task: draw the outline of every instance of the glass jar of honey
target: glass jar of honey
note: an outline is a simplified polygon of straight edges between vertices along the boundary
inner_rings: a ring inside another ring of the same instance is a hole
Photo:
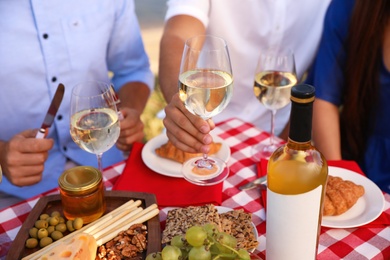
[[[106,209],[106,204],[104,192],[104,186],[101,172],[96,168],[88,166],[77,166],[63,172],[59,178],[58,183],[59,183],[61,199],[64,215],[67,219],[72,220],[78,217],[82,218],[84,223],[89,223],[97,219],[103,215]]]

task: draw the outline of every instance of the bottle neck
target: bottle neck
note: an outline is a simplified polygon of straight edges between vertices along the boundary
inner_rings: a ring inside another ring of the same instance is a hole
[[[307,103],[300,103],[292,102],[290,118],[289,140],[298,143],[302,143],[311,142],[312,130],[312,118],[313,102]]]

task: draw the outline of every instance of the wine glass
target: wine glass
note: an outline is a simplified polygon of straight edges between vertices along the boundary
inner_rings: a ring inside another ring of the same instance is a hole
[[[229,104],[233,91],[233,79],[230,58],[226,41],[221,38],[209,35],[201,35],[190,38],[186,41],[182,57],[179,76],[179,95],[187,110],[193,114],[207,120],[220,113]],[[186,180],[192,183],[203,186],[213,185],[221,182],[226,179],[229,173],[229,169],[224,161],[215,157],[209,157],[206,153],[202,156],[193,158],[183,163],[182,170],[183,175]]]
[[[274,129],[276,112],[290,103],[291,88],[297,83],[297,78],[295,68],[294,54],[291,50],[274,47],[260,54],[255,73],[254,87],[253,90],[256,97],[265,107],[271,111],[271,127],[270,136],[267,143],[261,143],[253,147],[252,152],[253,155],[256,160],[260,161],[261,158],[269,158],[279,145],[274,142]]]
[[[102,157],[103,153],[112,147],[118,139],[120,132],[120,126],[118,117],[118,113],[112,93],[110,84],[96,81],[89,81],[77,84],[73,89],[71,99],[71,108],[70,133],[73,140],[79,147],[88,152],[96,154],[98,163],[98,168],[102,173]]]

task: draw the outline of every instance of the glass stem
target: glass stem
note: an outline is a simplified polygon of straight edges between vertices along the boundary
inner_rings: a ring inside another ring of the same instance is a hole
[[[273,147],[274,143],[274,137],[275,121],[275,117],[277,110],[274,109],[270,111],[272,112],[271,116],[271,129],[270,136],[269,141],[270,139],[270,143]]]
[[[101,173],[103,173],[102,160],[102,153],[95,155],[97,156],[98,168]]]

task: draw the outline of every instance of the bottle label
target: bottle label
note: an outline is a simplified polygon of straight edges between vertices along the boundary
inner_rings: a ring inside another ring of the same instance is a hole
[[[316,259],[317,251],[317,238],[320,225],[319,221],[320,217],[320,205],[322,189],[322,184],[315,189],[307,193],[296,195],[283,195],[273,192],[269,188],[267,192],[266,233],[266,260],[279,260],[284,259],[295,260]]]

